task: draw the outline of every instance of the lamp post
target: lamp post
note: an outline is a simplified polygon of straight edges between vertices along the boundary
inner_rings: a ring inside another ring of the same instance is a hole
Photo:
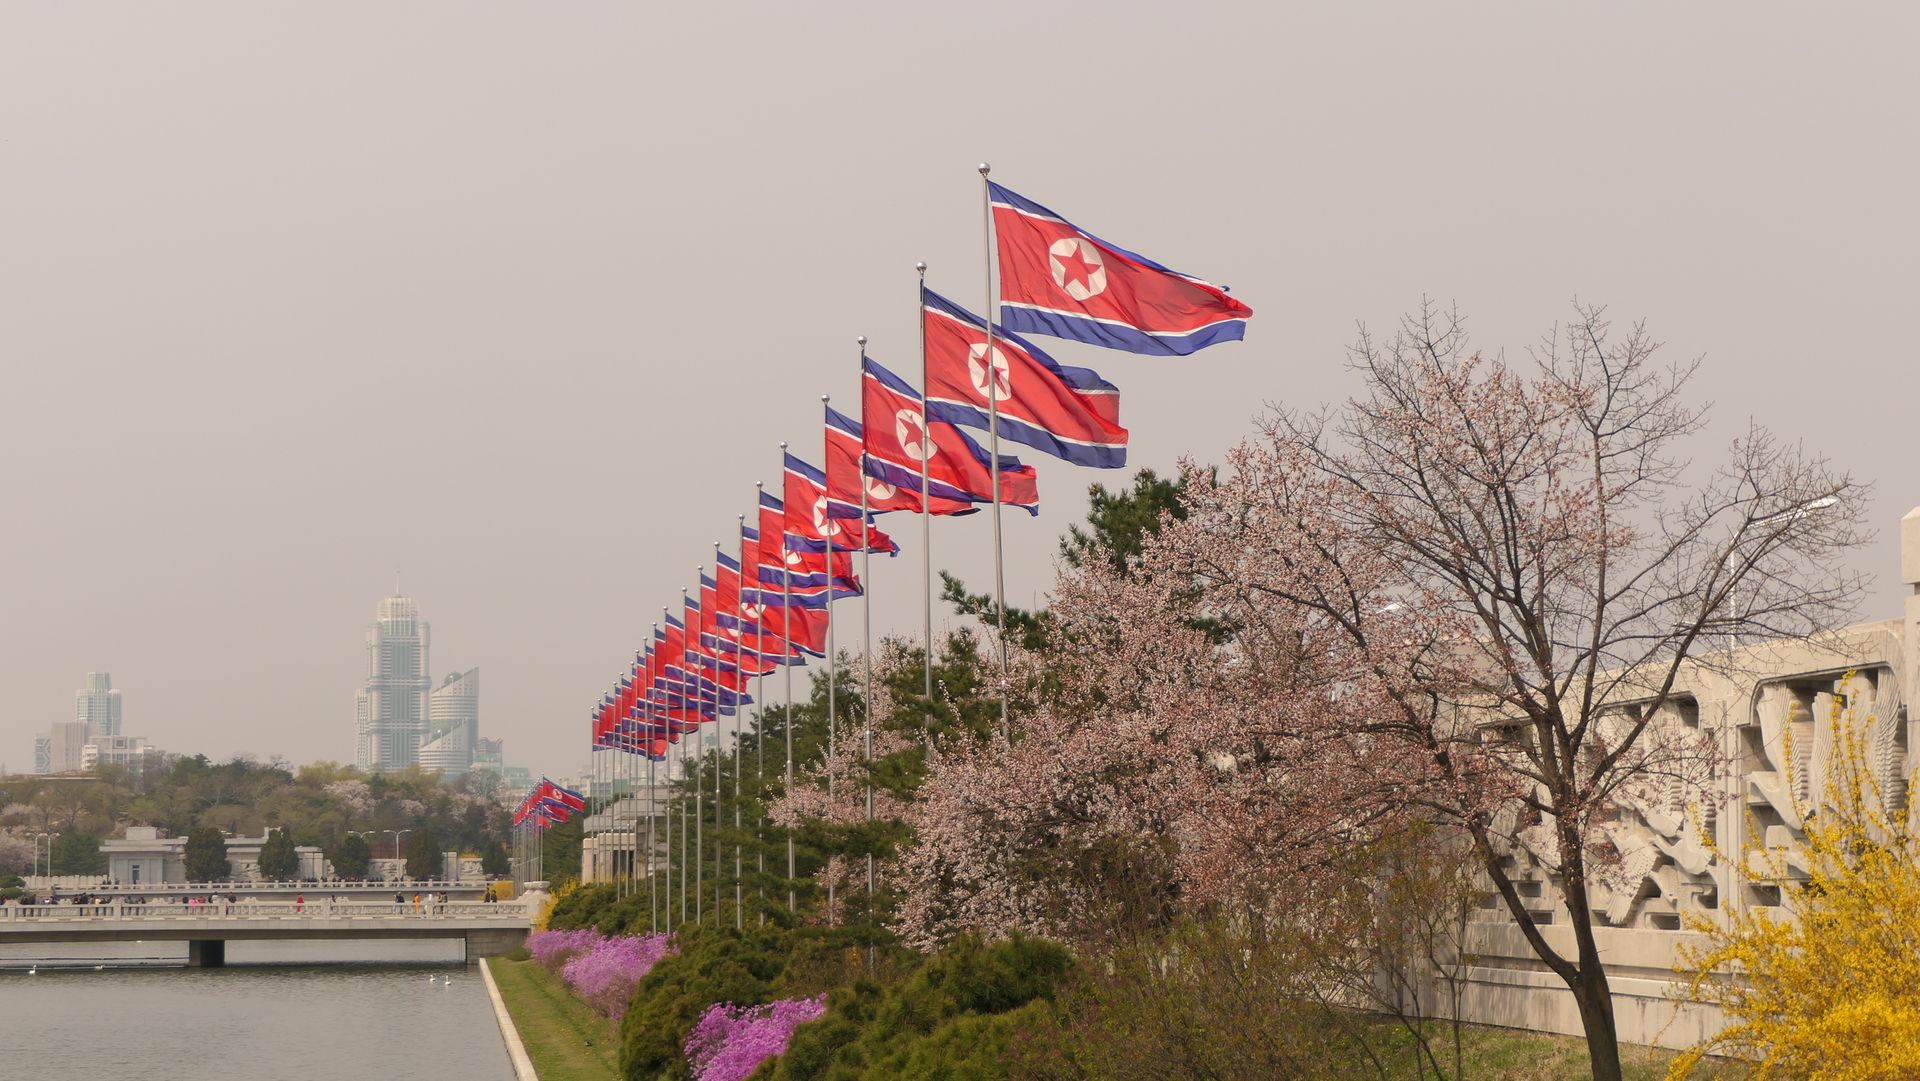
[[[1725,567],[1731,577],[1738,569],[1741,539],[1750,528],[1777,522],[1794,520],[1833,507],[1841,501],[1836,497],[1826,496],[1747,522],[1735,533],[1725,560]],[[1727,636],[1729,661],[1738,647],[1738,608],[1737,583],[1730,583],[1728,593],[1729,610]]]
[[[394,835],[393,859],[400,860],[400,838],[409,833],[413,832],[412,828],[405,830],[389,830],[377,831]],[[402,875],[403,879],[408,876]]]

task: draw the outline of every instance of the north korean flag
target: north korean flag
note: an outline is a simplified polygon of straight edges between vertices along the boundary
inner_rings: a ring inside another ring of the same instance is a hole
[[[1019,336],[995,328],[991,366],[986,362],[987,322],[934,293],[923,289],[927,374],[926,400],[929,419],[981,428],[989,425],[988,370],[992,369],[1000,436],[1077,464],[1101,468],[1124,467],[1128,432],[1118,424],[1118,391],[1089,369],[1062,366]]]
[[[1052,211],[1001,186],[988,183],[998,250],[1002,324],[1016,331],[1049,335],[1140,354],[1185,356],[1216,343],[1242,339],[1251,309],[1207,281],[1180,273],[1088,234]]]
[[[876,476],[864,472],[863,454],[866,441],[863,424],[828,407],[826,411],[825,464],[826,485],[831,516],[852,519],[854,524],[848,527],[857,534],[859,529],[858,503],[865,487],[865,505],[869,514],[919,510],[917,468],[911,490],[905,490]],[[936,491],[932,513],[939,515],[971,514],[977,509],[969,503],[943,498]],[[918,453],[919,402],[916,395],[911,408],[914,441],[913,452]],[[837,508],[843,505],[853,506],[853,514],[842,514]]]
[[[554,784],[552,786],[551,797],[567,808],[577,811],[586,809],[586,800],[582,793]]]
[[[787,642],[795,649],[816,657],[825,657],[827,629],[827,613],[824,607],[803,607],[797,603],[791,607],[783,607],[778,604],[781,594],[769,592],[768,596],[776,603],[768,604],[749,601],[743,596],[742,615],[770,637]]]
[[[933,498],[932,513],[954,515],[974,512],[976,502],[991,502],[992,470],[989,454],[959,427],[937,420],[926,426],[922,416],[920,396],[908,383],[869,357],[863,366],[863,416],[871,420],[870,428],[864,424],[867,471],[875,482],[897,490],[917,508],[921,479],[922,425],[930,454],[925,470],[927,484]],[[1037,478],[1033,469],[1011,456],[1000,456],[1000,490],[1002,503],[1037,513]]]
[[[824,588],[830,572],[837,587],[851,595],[859,595],[859,579],[854,575],[850,554],[838,550],[829,555],[824,546],[811,552],[797,547],[798,538],[788,532],[787,514],[783,500],[762,492],[760,496],[758,537],[756,545],[756,560],[748,576],[762,588],[778,589],[789,585],[796,591]],[[743,587],[750,590],[755,587],[743,581]]]
[[[862,531],[846,524],[845,517],[859,518],[859,503],[841,503],[836,507],[827,492],[825,472],[788,452],[784,464],[784,485],[785,531],[789,550],[798,552],[849,551],[861,551]],[[864,532],[867,550],[894,555],[899,551],[898,545],[887,535],[869,526]]]

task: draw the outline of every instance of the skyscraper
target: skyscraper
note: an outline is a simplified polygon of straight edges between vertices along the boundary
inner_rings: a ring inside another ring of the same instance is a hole
[[[439,770],[445,779],[461,777],[471,769],[478,742],[478,704],[479,692],[478,669],[474,668],[461,673],[450,674],[430,695],[428,740],[420,750],[420,764],[423,768]]]
[[[121,692],[112,688],[110,672],[88,672],[85,677],[83,687],[75,693],[75,721],[86,726],[86,735],[89,742],[121,734],[122,718],[122,705]]]
[[[380,602],[376,620],[366,633],[368,665],[365,683],[356,698],[357,743],[355,760],[361,769],[373,772],[394,772],[415,764],[428,732],[431,683],[428,673],[430,630],[411,597],[393,596]]]

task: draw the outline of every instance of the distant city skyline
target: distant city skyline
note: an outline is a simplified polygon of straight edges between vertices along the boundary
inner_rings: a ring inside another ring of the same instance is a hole
[[[54,722],[46,732],[34,736],[33,773],[54,774],[91,769],[100,764],[136,766],[158,752],[145,738],[123,735],[123,693],[113,686],[110,671],[89,671],[84,675],[81,687],[75,692],[72,720]]]

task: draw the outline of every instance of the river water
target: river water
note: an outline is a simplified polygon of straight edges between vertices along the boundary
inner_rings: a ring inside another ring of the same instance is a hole
[[[0,1068],[6,1076],[45,1081],[269,1081],[280,1078],[397,1081],[512,1081],[512,1069],[478,968],[458,965],[336,966],[73,970],[0,971]]]

